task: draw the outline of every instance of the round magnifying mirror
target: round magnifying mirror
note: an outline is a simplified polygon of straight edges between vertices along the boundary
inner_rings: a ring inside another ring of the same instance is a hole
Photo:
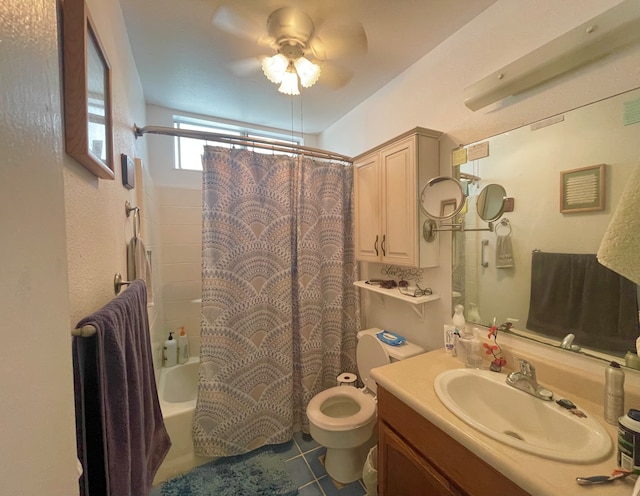
[[[440,176],[430,179],[422,190],[420,197],[420,205],[423,212],[431,218],[440,220],[452,218],[461,211],[465,204],[465,196],[460,182],[451,177]]]
[[[498,184],[490,184],[482,189],[477,199],[477,214],[482,220],[490,222],[496,220],[501,217],[504,212],[504,205],[506,194],[504,187]]]

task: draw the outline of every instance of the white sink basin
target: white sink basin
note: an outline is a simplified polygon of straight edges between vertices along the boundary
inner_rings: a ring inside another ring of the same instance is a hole
[[[544,401],[506,384],[505,375],[485,370],[469,369],[455,369],[440,374],[435,380],[434,386],[437,396],[448,409],[467,424],[496,440],[526,452],[550,459],[576,463],[588,463],[597,461],[609,455],[612,445],[610,437],[602,425],[587,413],[587,418],[581,418],[561,407],[554,401]]]

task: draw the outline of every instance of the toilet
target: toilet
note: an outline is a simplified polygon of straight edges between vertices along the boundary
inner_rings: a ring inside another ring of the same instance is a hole
[[[381,342],[376,335],[381,329],[373,328],[359,331],[356,353],[358,371],[365,387],[361,389],[347,385],[335,386],[321,392],[312,398],[307,407],[306,411],[309,422],[310,433],[314,440],[326,448],[325,463],[325,470],[332,479],[344,484],[352,482],[361,478],[365,460],[369,450],[377,443],[376,420],[376,385],[370,374],[371,369],[426,352],[422,347],[407,341],[397,347]]]

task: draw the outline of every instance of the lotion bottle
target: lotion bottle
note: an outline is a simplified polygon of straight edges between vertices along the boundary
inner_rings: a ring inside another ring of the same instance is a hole
[[[187,362],[189,358],[189,349],[188,338],[185,331],[185,327],[180,327],[178,339],[177,348],[178,358],[177,356],[178,363],[182,364]]]
[[[618,425],[618,419],[624,415],[624,380],[625,376],[623,371],[617,362],[613,361],[609,365],[605,370],[604,412],[604,417],[607,422],[614,425]]]
[[[164,343],[164,351],[163,355],[164,361],[164,366],[167,367],[175,366],[177,362],[177,344],[173,337],[173,332],[170,332],[168,339]]]

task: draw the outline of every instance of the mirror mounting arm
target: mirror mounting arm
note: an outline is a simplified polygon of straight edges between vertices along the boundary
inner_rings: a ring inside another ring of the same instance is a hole
[[[423,225],[423,237],[428,243],[436,240],[437,236],[437,232],[456,232],[479,231],[485,231],[494,232],[494,222],[488,222],[488,226],[485,228],[465,228],[463,224],[440,224],[438,225],[436,221],[432,219],[427,219]],[[446,227],[449,229],[443,229],[440,227]]]
[[[491,222],[486,223],[488,224],[486,228],[474,228],[466,229],[464,228],[460,230],[464,231],[485,231],[494,232],[494,224],[495,223]]]

